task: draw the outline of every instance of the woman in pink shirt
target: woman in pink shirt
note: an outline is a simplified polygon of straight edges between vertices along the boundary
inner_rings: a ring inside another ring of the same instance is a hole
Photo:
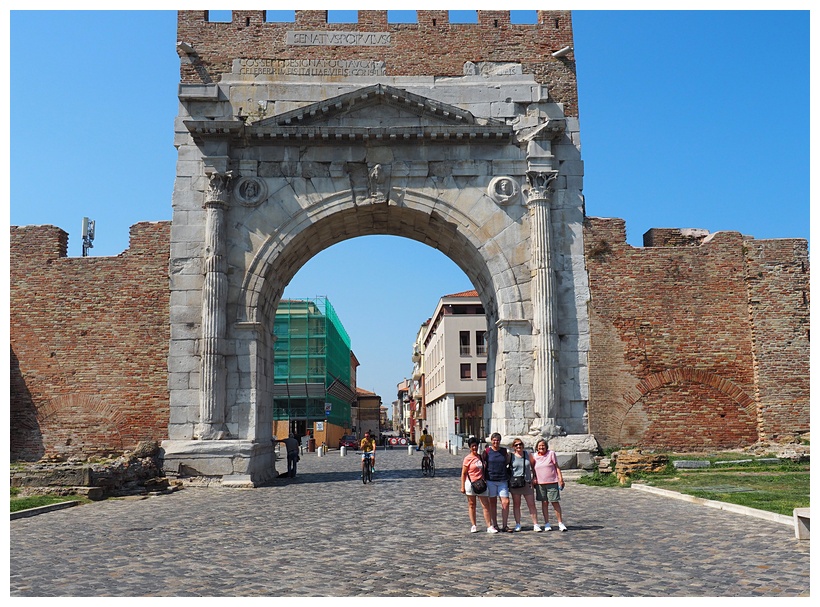
[[[477,452],[478,450],[478,439],[474,437],[470,437],[468,441],[470,452],[464,459],[461,474],[461,492],[467,495],[468,499],[468,513],[472,525],[471,529],[471,533],[477,532],[476,519],[476,496],[481,502],[488,533],[498,533],[497,529],[493,526],[489,508],[489,502],[486,492],[486,486],[482,493],[477,495],[473,489],[472,482],[483,479],[484,475],[484,470],[483,463]]]
[[[536,453],[534,457],[534,472],[533,485],[535,489],[536,499],[542,503],[542,510],[545,522],[544,531],[551,531],[548,511],[550,502],[556,514],[559,531],[566,531],[567,529],[562,520],[562,510],[560,504],[560,491],[565,486],[562,474],[557,462],[555,452],[549,450],[546,439],[540,439],[536,444]]]

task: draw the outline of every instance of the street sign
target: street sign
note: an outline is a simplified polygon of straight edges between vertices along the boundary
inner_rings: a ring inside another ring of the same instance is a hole
[[[330,414],[332,406],[332,403],[326,402],[325,405],[325,413],[326,415]]]

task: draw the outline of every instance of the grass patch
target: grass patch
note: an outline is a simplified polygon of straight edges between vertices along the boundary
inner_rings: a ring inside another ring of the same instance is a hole
[[[14,512],[49,505],[71,501],[79,501],[83,503],[88,503],[91,501],[85,497],[76,495],[62,496],[44,496],[46,495],[23,497],[18,497],[19,493],[19,488],[11,488],[10,495],[10,512]]]
[[[606,474],[601,474],[598,470],[594,470],[591,474],[584,475],[577,479],[577,483],[590,486],[613,487],[627,487],[631,486],[631,482],[629,480],[623,485],[619,483],[616,476],[612,473]]]
[[[655,475],[644,474],[641,480],[647,484],[706,499],[724,502],[776,513],[791,516],[794,508],[810,507],[810,473],[808,465],[789,464],[785,465],[765,465],[741,464],[736,467],[728,467],[719,469],[681,470]]]
[[[633,475],[625,485],[620,485],[614,474],[601,474],[597,471],[578,479],[578,483],[593,486],[629,486],[631,481],[639,481],[648,485],[666,489],[706,499],[729,503],[784,515],[791,516],[794,508],[810,507],[810,463],[797,463],[786,461],[775,463],[762,463],[755,461],[733,463],[714,466],[714,462],[736,459],[753,459],[748,456],[743,457],[733,453],[721,453],[698,457],[670,455],[670,464],[663,473],[644,473]],[[684,459],[710,460],[712,466],[708,468],[692,469],[675,469],[671,461]]]

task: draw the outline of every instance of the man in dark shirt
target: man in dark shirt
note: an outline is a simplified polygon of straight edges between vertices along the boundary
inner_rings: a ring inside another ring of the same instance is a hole
[[[482,457],[486,471],[488,488],[486,493],[489,500],[489,508],[492,518],[494,528],[505,532],[513,532],[507,525],[509,515],[510,497],[507,478],[507,468],[511,458],[506,448],[500,446],[501,436],[497,431],[490,436],[491,446],[486,448]],[[503,526],[499,529],[497,522],[497,502],[499,497],[501,501]]]
[[[296,476],[297,463],[299,459],[299,443],[292,433],[282,441],[286,447],[287,457],[287,475],[292,478]]]

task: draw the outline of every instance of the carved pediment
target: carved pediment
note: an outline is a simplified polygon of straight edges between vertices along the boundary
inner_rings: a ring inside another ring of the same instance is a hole
[[[241,137],[247,140],[308,139],[320,140],[381,139],[399,141],[425,139],[435,140],[468,139],[510,139],[513,128],[500,121],[476,117],[467,110],[387,85],[377,84],[251,123],[240,121],[185,121],[186,126],[195,137]]]
[[[253,126],[284,126],[302,124],[306,125],[344,123],[363,118],[374,113],[385,116],[392,116],[403,119],[413,119],[434,124],[464,125],[477,123],[476,118],[468,111],[387,85],[376,84],[329,99],[259,121]]]

